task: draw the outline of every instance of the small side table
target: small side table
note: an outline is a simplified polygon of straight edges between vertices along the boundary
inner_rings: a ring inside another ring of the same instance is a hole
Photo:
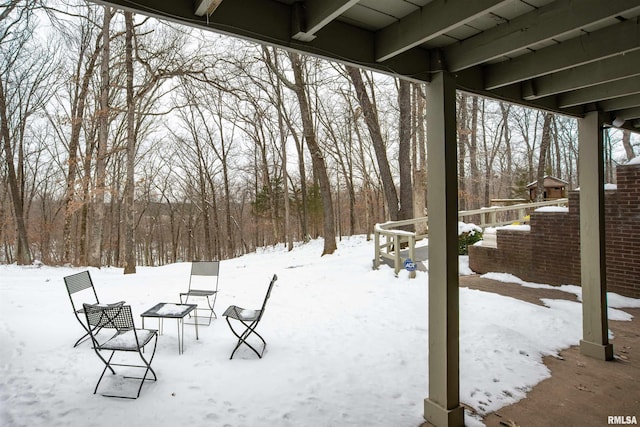
[[[182,354],[184,350],[184,317],[197,308],[197,304],[160,303],[159,303],[141,314],[142,320],[142,327],[144,330],[144,322],[146,317],[159,319],[159,333],[162,334],[162,323],[164,318],[177,319],[178,325],[178,344],[179,354]],[[197,316],[195,322],[196,339],[199,340],[198,331]]]

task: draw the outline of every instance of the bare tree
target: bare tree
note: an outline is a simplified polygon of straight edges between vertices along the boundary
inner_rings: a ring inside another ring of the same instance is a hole
[[[32,38],[34,25],[32,16],[37,3],[26,3],[22,5],[17,1],[11,1],[3,7],[0,13],[0,130],[7,173],[9,191],[11,198],[16,231],[15,257],[18,264],[31,264],[31,256],[27,230],[25,204],[27,197],[25,193],[25,140],[29,122],[51,97],[55,88],[51,80],[56,63],[52,55],[34,45]]]
[[[414,124],[413,140],[414,138],[413,161],[413,183],[414,217],[420,217],[425,216],[427,193],[426,146],[426,131],[425,127],[426,119],[426,96],[424,92],[424,85],[415,83],[413,86],[414,98],[413,102],[414,108],[413,118]],[[416,224],[416,232],[423,234],[427,232],[427,227],[426,223]]]
[[[400,187],[400,207],[398,215],[398,219],[409,219],[413,217],[413,195],[412,174],[411,155],[412,123],[411,100],[411,83],[400,78],[398,92],[399,116],[399,149],[398,156]]]
[[[104,10],[102,30],[102,49],[100,69],[100,80],[99,109],[97,117],[99,125],[98,134],[96,164],[95,205],[95,214],[91,232],[90,245],[88,260],[89,265],[96,266],[101,266],[101,253],[104,231],[105,203],[105,192],[106,162],[108,139],[109,115],[109,99],[110,77],[109,69],[110,53],[110,28],[112,11],[110,7],[105,6]]]
[[[467,209],[467,201],[470,197],[467,193],[466,180],[466,167],[467,147],[469,144],[469,136],[470,132],[468,120],[469,119],[468,108],[468,95],[464,93],[458,94],[457,105],[457,123],[458,127],[457,131],[458,135],[458,181],[459,203],[459,207],[462,211]]]
[[[399,203],[396,189],[391,172],[385,145],[375,109],[368,95],[359,69],[349,66],[345,66],[346,70],[354,86],[371,139],[376,155],[385,197],[389,211],[390,220],[397,220]]]
[[[335,225],[331,187],[324,157],[316,138],[316,134],[310,104],[305,86],[306,85],[304,67],[305,61],[303,57],[296,53],[290,52],[288,55],[292,66],[294,78],[294,82],[289,81],[281,72],[278,75],[281,81],[290,89],[294,92],[298,100],[304,132],[304,136],[311,156],[313,166],[314,174],[319,183],[320,193],[322,200],[324,246],[322,255],[332,254],[337,249]]]
[[[628,130],[623,130],[622,143],[626,154],[627,160],[631,160],[636,157],[631,142],[631,132]]]
[[[505,186],[508,193],[504,197],[508,197],[512,189],[514,180],[513,173],[513,166],[512,143],[510,123],[510,117],[511,105],[503,102],[499,103],[502,118],[503,136],[505,144],[504,155],[505,160],[503,163],[505,164],[502,171],[502,175],[507,184]]]
[[[280,148],[279,155],[282,166],[283,195],[284,207],[284,238],[287,244],[288,251],[293,250],[293,233],[291,229],[291,221],[290,192],[289,175],[287,169],[287,139],[291,123],[284,104],[284,97],[278,77],[281,73],[278,55],[278,50],[274,48],[270,49],[263,45],[262,51],[263,59],[267,65],[267,70],[275,70],[277,73],[268,72],[267,77],[273,90],[273,95],[270,97],[276,108],[277,114],[278,131],[280,139]],[[304,170],[304,165],[301,169]]]
[[[469,164],[471,183],[471,204],[467,208],[474,209],[479,208],[481,199],[480,192],[480,185],[481,181],[480,174],[480,169],[478,165],[478,117],[479,113],[478,98],[477,96],[473,96],[471,100],[472,101],[471,114],[471,118],[469,154]]]
[[[124,12],[126,31],[125,54],[126,78],[126,102],[127,110],[126,119],[127,137],[126,152],[127,154],[126,159],[125,210],[125,259],[124,274],[136,274],[136,261],[134,243],[134,184],[135,146],[135,115],[134,92],[133,82],[134,78],[133,71],[133,39],[134,35],[133,14],[130,12]]]
[[[96,27],[89,18],[80,23],[79,27],[78,54],[73,75],[70,80],[69,95],[70,134],[68,140],[68,153],[65,204],[65,217],[63,233],[64,239],[64,250],[63,261],[70,264],[73,260],[72,253],[73,246],[72,239],[74,235],[71,230],[73,217],[81,205],[76,199],[76,189],[79,160],[79,149],[87,99],[97,60],[100,52],[101,40],[99,33],[101,29]],[[83,172],[88,174],[88,170]],[[75,43],[75,40],[69,42]]]
[[[551,123],[554,116],[550,113],[545,113],[544,116],[543,127],[538,161],[537,174],[537,193],[536,197],[537,201],[543,201],[545,198],[544,178],[546,173],[547,156],[551,142]]]

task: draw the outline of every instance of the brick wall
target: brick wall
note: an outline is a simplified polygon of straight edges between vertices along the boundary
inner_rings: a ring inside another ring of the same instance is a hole
[[[530,231],[503,229],[497,230],[497,248],[475,246],[469,247],[469,264],[471,269],[478,273],[497,272],[511,273],[526,281],[556,285],[567,284],[580,284],[579,191],[569,192],[569,212],[533,212],[530,218]],[[605,190],[605,221],[607,273],[607,290],[631,297],[640,298],[640,165],[627,165],[617,167],[617,190]]]

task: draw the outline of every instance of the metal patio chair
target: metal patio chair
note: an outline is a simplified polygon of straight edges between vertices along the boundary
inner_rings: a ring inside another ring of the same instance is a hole
[[[74,348],[84,341],[89,338],[89,329],[86,323],[86,319],[84,315],[83,303],[94,304],[99,304],[100,302],[92,281],[89,271],[84,271],[64,277],[66,287],[72,306],[75,317],[86,332],[74,343]]]
[[[261,309],[257,310],[249,310],[233,305],[229,306],[223,314],[232,332],[238,339],[237,343],[231,354],[230,359],[232,359],[239,347],[243,344],[250,348],[260,359],[266,348],[266,342],[262,336],[256,331],[256,329],[264,313],[265,308],[273,287],[277,279],[277,275],[274,274],[268,287]],[[255,335],[262,343],[262,348],[260,352],[246,340],[252,335]],[[236,328],[232,325],[235,324]]]
[[[153,329],[136,329],[130,306],[123,303],[107,304],[83,304],[84,311],[93,345],[93,349],[105,366],[95,387],[94,394],[96,394],[102,380],[108,369],[114,375],[117,375],[113,367],[123,367],[125,373],[144,369],[142,376],[133,376],[123,375],[122,378],[140,380],[135,397],[130,395],[114,394],[102,394],[102,396],[132,399],[137,399],[145,381],[156,381],[157,377],[151,366],[156,349],[158,332]],[[131,358],[122,357],[123,363],[118,356],[117,361],[113,359],[117,352],[135,353],[139,356],[141,363],[129,363]],[[149,358],[145,357],[142,349],[153,340],[153,350]],[[114,330],[113,335],[108,334],[107,338],[103,339],[106,332],[110,330]],[[108,358],[103,357],[103,352],[108,354]]]
[[[190,317],[195,316],[199,325],[209,325],[214,317],[217,318],[214,308],[217,297],[220,266],[220,261],[193,261],[192,263],[188,291],[179,294],[181,304],[187,304],[190,298],[205,298],[207,306],[203,309],[198,306]],[[199,319],[206,319],[206,323],[200,321]],[[207,313],[203,316],[199,313]]]

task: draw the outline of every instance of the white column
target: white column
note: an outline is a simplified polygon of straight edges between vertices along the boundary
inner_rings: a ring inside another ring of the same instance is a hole
[[[435,74],[427,89],[427,149],[428,183],[429,271],[429,396],[424,402],[424,418],[434,426],[464,427],[464,411],[459,402],[459,296],[457,234],[458,211],[456,117],[456,88],[454,76],[444,72]]]
[[[608,325],[606,291],[606,275],[604,199],[603,125],[603,119],[600,113],[594,112],[586,115],[583,119],[579,119],[579,165],[581,276],[583,319],[583,338],[580,344],[581,353],[598,359],[613,360],[613,347],[608,341]]]

